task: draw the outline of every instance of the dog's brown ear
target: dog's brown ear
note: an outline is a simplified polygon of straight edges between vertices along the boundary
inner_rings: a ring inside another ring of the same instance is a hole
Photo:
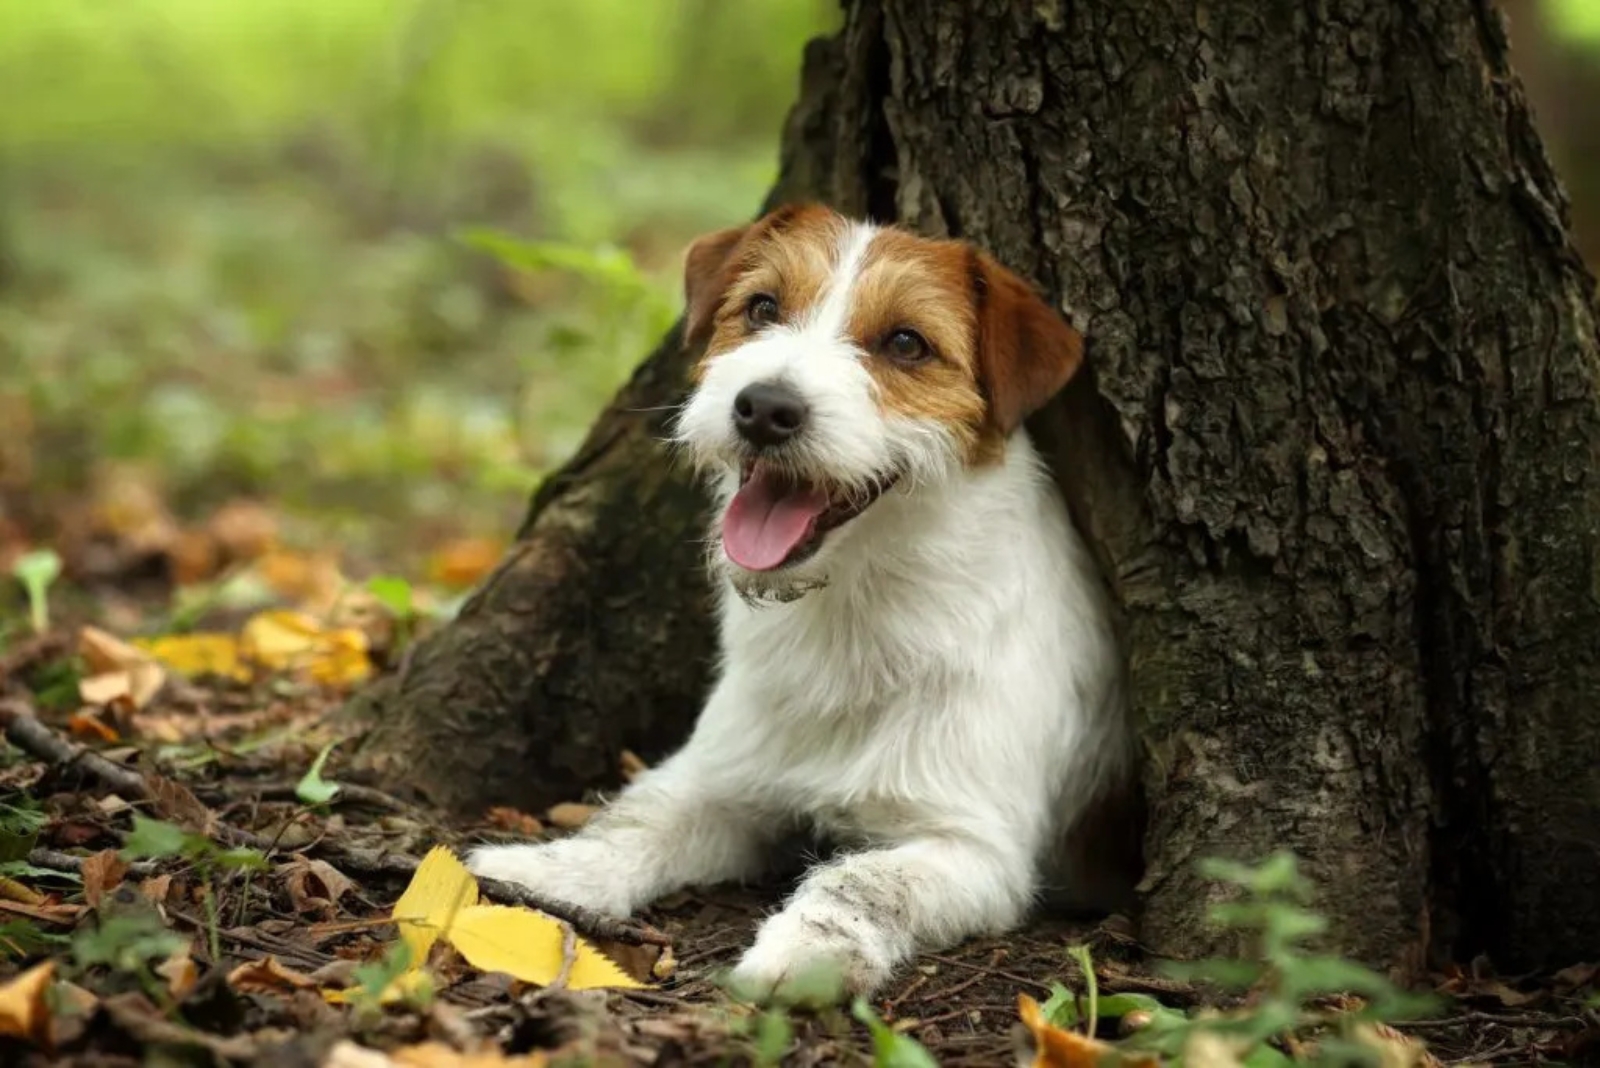
[[[1003,434],[1010,434],[1026,417],[1045,405],[1070,379],[1082,363],[1083,337],[1046,303],[1031,285],[986,255],[977,252],[971,273],[977,314],[977,364],[979,379],[988,401],[991,420]]]
[[[709,330],[715,309],[731,280],[730,261],[733,252],[749,230],[748,225],[713,232],[698,238],[690,245],[685,257],[685,286],[686,316],[684,339],[686,344],[696,344],[704,341]]]

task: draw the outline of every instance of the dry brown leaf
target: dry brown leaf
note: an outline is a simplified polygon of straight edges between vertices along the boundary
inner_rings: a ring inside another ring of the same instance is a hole
[[[128,870],[128,865],[120,858],[115,850],[106,849],[85,858],[80,869],[85,899],[91,908],[98,907],[106,894],[114,890],[120,885]]]
[[[1415,1037],[1405,1034],[1390,1026],[1382,1023],[1364,1023],[1354,1026],[1352,1036],[1356,1042],[1374,1051],[1380,1068],[1442,1068],[1441,1062],[1428,1051],[1424,1043]]]
[[[227,976],[228,985],[242,993],[282,993],[297,990],[315,989],[319,983],[312,976],[301,973],[287,967],[274,957],[270,956],[262,959],[245,963],[235,968]]]
[[[193,990],[199,979],[198,968],[191,956],[191,944],[187,940],[175,949],[154,971],[165,980],[169,992],[174,999],[181,1001]]]
[[[0,912],[18,915],[42,922],[66,926],[74,925],[86,910],[86,906],[66,903],[35,905],[0,898]]]
[[[1564,991],[1574,990],[1595,983],[1600,976],[1600,963],[1579,963],[1562,969],[1554,974],[1553,981],[1557,988]]]
[[[104,722],[93,710],[85,709],[71,715],[67,722],[67,731],[71,736],[113,745],[121,740],[121,736],[115,727]],[[115,676],[100,676],[97,678],[118,678]],[[125,679],[121,690],[126,694]]]
[[[564,830],[576,830],[584,826],[598,811],[597,806],[574,802],[563,802],[553,806],[545,812],[547,820],[551,825]]]
[[[51,1023],[51,1036],[53,1045],[58,1048],[76,1041],[87,1029],[91,1019],[99,1004],[99,998],[88,990],[71,982],[59,981],[53,986],[53,1002],[55,1010]]]
[[[48,1049],[51,1041],[51,1015],[47,1001],[55,965],[50,961],[46,961],[24,972],[0,987],[0,1036],[17,1038]]]
[[[549,1068],[549,1054],[539,1051],[521,1055],[507,1056],[492,1047],[475,1052],[460,1052],[437,1041],[394,1050],[391,1055],[392,1062],[404,1068]]]
[[[386,1055],[380,1052],[362,1047],[348,1040],[341,1040],[330,1049],[322,1063],[322,1068],[394,1068],[394,1062]]]
[[[495,806],[488,809],[485,821],[497,828],[529,837],[541,835],[544,830],[542,823],[534,816],[508,806]]]
[[[475,585],[497,565],[504,551],[503,543],[483,538],[462,538],[448,542],[433,553],[428,564],[429,577],[437,584],[455,589],[462,589]]]
[[[165,683],[165,671],[148,653],[98,628],[86,626],[79,631],[78,651],[89,670],[79,686],[81,700],[90,705],[115,707],[127,713],[146,707]]]
[[[159,775],[151,773],[145,776],[153,806],[158,814],[193,831],[208,835],[212,832],[216,815],[186,787],[178,781]]]
[[[220,569],[223,557],[221,548],[209,532],[201,530],[185,530],[180,532],[167,553],[174,582],[180,586],[188,586],[203,582],[213,577]]]
[[[169,874],[162,874],[145,879],[139,886],[139,893],[146,899],[159,906],[164,905],[170,892],[173,880],[173,876]]]
[[[231,560],[252,560],[271,550],[278,543],[279,523],[277,516],[270,508],[258,501],[242,498],[227,502],[212,515],[206,526],[206,533]]]
[[[280,596],[314,611],[329,611],[336,605],[349,584],[332,555],[324,554],[310,556],[274,549],[263,554],[254,564],[254,570],[264,583]]]
[[[322,912],[332,916],[340,899],[357,885],[326,861],[307,858],[296,853],[290,863],[278,868],[296,913]]]
[[[94,533],[111,538],[131,555],[139,556],[163,554],[176,538],[178,527],[167,508],[154,477],[145,469],[130,465],[109,465],[96,473],[89,524]]]

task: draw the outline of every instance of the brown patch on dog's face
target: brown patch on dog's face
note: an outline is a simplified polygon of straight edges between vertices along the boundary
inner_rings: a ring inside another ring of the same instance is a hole
[[[953,435],[964,456],[976,459],[987,408],[977,377],[974,305],[964,272],[968,248],[956,242],[927,240],[901,231],[887,229],[873,237],[852,291],[848,333],[866,356],[866,367],[878,389],[881,406],[900,417],[943,423]],[[903,352],[898,333],[909,333],[924,343]]]
[[[746,227],[722,231],[697,240],[686,257],[687,344],[705,343],[705,352],[691,374],[697,383],[715,357],[740,346],[761,328],[749,315],[754,301],[768,297],[776,306],[764,306],[765,322],[793,324],[804,320],[836,285],[850,286],[844,338],[858,348],[874,382],[880,407],[894,416],[943,424],[969,464],[997,460],[1010,433],[1065,385],[1082,361],[1082,338],[1023,279],[964,242],[925,239],[896,229],[877,230],[849,277],[841,277],[850,224],[828,208],[808,205],[783,208]]]
[[[684,340],[689,344],[704,342],[706,349],[691,375],[698,382],[710,360],[747,340],[755,331],[746,314],[756,296],[772,297],[778,308],[777,322],[792,322],[808,313],[825,291],[839,253],[840,240],[846,229],[845,220],[829,209],[811,204],[778,209],[750,226],[711,234],[693,243],[686,257],[685,284],[688,309]]]

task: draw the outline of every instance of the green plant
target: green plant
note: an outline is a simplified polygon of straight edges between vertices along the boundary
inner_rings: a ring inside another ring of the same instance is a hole
[[[43,634],[49,627],[48,590],[60,575],[62,565],[60,557],[53,551],[47,549],[32,551],[21,555],[13,564],[13,574],[24,588],[28,601],[30,622],[35,634]]]
[[[929,1052],[920,1044],[910,1037],[896,1031],[877,1016],[865,999],[857,998],[852,1005],[852,1015],[867,1027],[871,1035],[873,1046],[873,1068],[937,1068],[937,1063]]]
[[[324,805],[332,801],[338,794],[341,788],[339,784],[323,778],[322,771],[332,751],[340,743],[336,740],[326,744],[320,751],[305,775],[300,779],[295,788],[296,797],[305,804],[313,806]]]
[[[124,859],[143,859],[180,858],[191,863],[200,875],[205,893],[206,923],[209,949],[213,960],[221,960],[219,911],[215,885],[219,873],[264,871],[268,867],[265,857],[258,851],[247,848],[224,848],[203,835],[191,833],[173,824],[134,814],[134,826],[119,855]]]
[[[169,1005],[171,998],[151,963],[163,960],[186,945],[186,940],[164,927],[158,915],[148,906],[103,911],[95,924],[83,928],[73,935],[69,952],[74,966],[81,973],[100,965],[133,977],[149,997],[159,1004]]]
[[[394,990],[398,992],[402,1001],[414,1007],[425,1008],[431,1001],[434,991],[431,979],[426,971],[410,972],[411,955],[409,946],[403,941],[397,941],[390,946],[381,958],[359,966],[352,974],[353,985],[349,993],[350,1002],[359,1016],[370,1016],[379,1012],[387,994]]]
[[[1060,1028],[1082,1026],[1091,1037],[1098,1020],[1138,1016],[1138,1028],[1121,1046],[1177,1060],[1209,1041],[1226,1048],[1233,1059],[1251,1068],[1303,1063],[1320,1066],[1379,1065],[1384,1053],[1363,1025],[1415,1018],[1431,1010],[1434,1000],[1405,992],[1376,972],[1344,959],[1314,951],[1307,943],[1326,930],[1327,920],[1307,907],[1313,892],[1292,855],[1280,851],[1257,867],[1219,859],[1202,862],[1205,875],[1243,891],[1239,898],[1212,906],[1211,922],[1246,935],[1253,946],[1249,959],[1217,959],[1168,965],[1169,974],[1226,992],[1249,995],[1239,1009],[1186,1014],[1145,995],[1121,994],[1099,998],[1087,950],[1075,946],[1071,953],[1084,974],[1087,996],[1083,999],[1058,984],[1041,1010],[1048,1022]],[[1354,995],[1361,1003],[1354,1009],[1334,1006],[1329,1001],[1334,995]],[[1297,1063],[1279,1049],[1279,1043],[1307,1051]]]

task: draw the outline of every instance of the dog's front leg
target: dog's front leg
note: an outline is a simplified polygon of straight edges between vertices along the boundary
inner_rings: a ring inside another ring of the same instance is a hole
[[[736,967],[731,980],[736,994],[760,1001],[791,998],[833,998],[845,993],[869,994],[917,952],[945,948],[973,934],[1004,931],[1020,921],[1032,897],[1033,871],[1029,853],[1013,843],[980,842],[966,836],[930,837],[909,840],[890,847],[848,854],[812,871],[784,908],[762,924],[755,942]]]
[[[680,887],[744,878],[758,873],[772,825],[754,805],[732,797],[717,785],[726,778],[716,753],[691,742],[683,751],[639,780],[574,836],[546,844],[476,848],[466,863],[476,875],[518,883],[553,901],[585,906],[624,917],[651,901]]]

